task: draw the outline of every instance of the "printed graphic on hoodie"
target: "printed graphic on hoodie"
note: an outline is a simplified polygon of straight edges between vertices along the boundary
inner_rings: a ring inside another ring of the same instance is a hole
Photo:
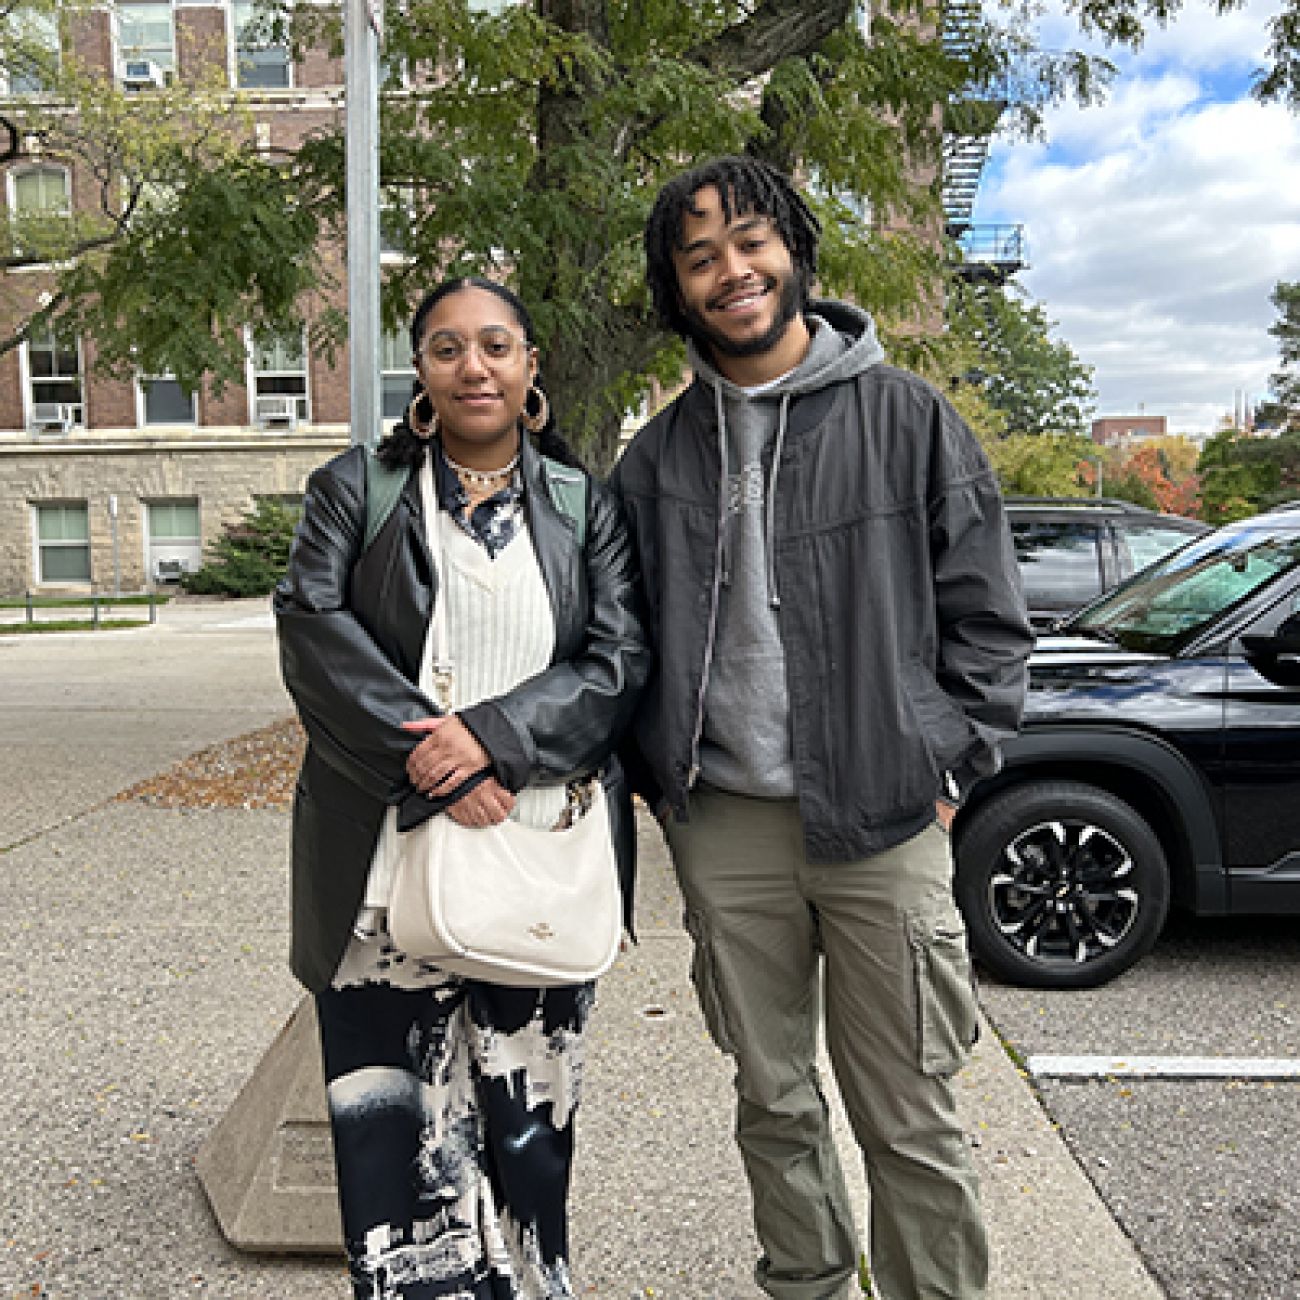
[[[739,472],[729,475],[728,480],[728,509],[731,514],[738,514],[746,510],[761,509],[763,502],[763,471],[761,462],[755,460],[745,465]]]

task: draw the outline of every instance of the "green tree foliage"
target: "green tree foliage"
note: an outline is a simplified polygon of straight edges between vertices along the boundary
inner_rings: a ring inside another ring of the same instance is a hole
[[[943,131],[993,130],[992,93],[1012,76],[1021,89],[1000,125],[1037,131],[1045,104],[1069,92],[1087,101],[1100,95],[1111,70],[1106,60],[1033,48],[1034,5],[993,6],[959,54],[940,47],[939,9],[920,0],[888,0],[872,6],[868,40],[863,6],[853,0],[535,0],[483,14],[463,0],[412,0],[387,6],[381,165],[389,236],[410,254],[384,278],[384,316],[390,326],[404,321],[421,293],[446,272],[475,271],[509,277],[535,311],[549,384],[568,432],[598,461],[611,455],[622,413],[639,398],[649,375],[675,376],[682,350],[650,321],[642,283],[640,232],[652,196],[666,176],[705,155],[750,149],[806,176],[825,225],[823,289],[854,297],[878,314],[898,358],[913,365],[941,290],[938,181]],[[261,153],[229,92],[190,84],[131,98],[68,60],[66,56],[37,68],[52,87],[48,107],[11,99],[0,111],[0,162],[32,155],[80,160],[101,185],[99,212],[51,219],[37,235],[52,242],[13,255],[54,264],[52,296],[36,309],[15,306],[0,327],[0,348],[54,325],[96,334],[100,367],[174,373],[186,386],[241,373],[244,325],[279,332],[296,315],[311,317],[316,347],[345,337],[346,315],[318,308],[347,220],[342,126],[322,131],[291,152]],[[1129,44],[1178,9],[1175,0],[1091,0],[1074,8],[1083,28]],[[342,44],[338,14],[312,0],[270,0],[266,21],[303,47]],[[1288,0],[1259,93],[1294,101],[1300,29]],[[76,0],[10,0],[10,15],[51,14],[63,29],[77,20]],[[10,25],[0,56],[9,70],[42,45],[23,24]]]
[[[1300,427],[1300,281],[1279,281],[1270,299],[1280,315],[1268,331],[1278,340],[1281,368],[1270,376],[1271,399],[1260,406],[1256,413],[1257,421],[1279,428]]]
[[[1090,458],[1095,458],[1098,450],[1091,440],[1078,434],[1016,434],[984,445],[1004,492],[1016,495],[1082,496],[1091,493],[1085,474]]]
[[[210,549],[209,557],[201,568],[183,577],[182,586],[190,593],[243,597],[269,594],[287,567],[289,552],[299,512],[279,502],[263,499],[237,523],[228,527]]]
[[[957,283],[949,299],[949,321],[951,330],[970,339],[976,360],[971,376],[982,384],[989,405],[1004,415],[1006,431],[1013,435],[1067,434],[1082,435],[1087,431],[1096,397],[1092,385],[1093,368],[1081,361],[1066,341],[1052,337],[1053,324],[1040,304],[1022,302],[1014,285],[1007,291],[994,286]]]
[[[1198,466],[1201,483],[1202,518],[1215,524],[1247,516],[1286,501],[1300,500],[1300,430],[1291,430],[1277,437],[1260,437],[1228,429],[1210,439],[1204,447]]]
[[[878,315],[897,357],[915,364],[919,324],[938,300],[943,270],[937,183],[945,119],[935,106],[959,104],[965,91],[993,84],[1030,56],[1027,14],[1011,12],[978,29],[960,55],[944,51],[937,37],[938,11],[911,0],[875,6],[867,39],[861,7],[852,0],[720,0],[689,7],[663,0],[539,0],[487,16],[468,12],[463,0],[415,0],[390,12],[385,48],[389,66],[405,68],[408,82],[384,97],[381,161],[390,235],[411,257],[385,279],[384,314],[390,325],[403,321],[420,293],[444,271],[508,274],[532,309],[540,332],[545,376],[567,432],[599,463],[612,456],[623,411],[634,405],[652,374],[669,381],[681,373],[682,349],[654,325],[643,286],[641,233],[652,196],[666,178],[703,156],[749,150],[803,175],[825,227],[821,288],[855,298]],[[1096,94],[1107,69],[1099,60],[1036,54],[1014,119],[1023,130],[1036,128],[1042,104],[1069,88],[1086,98]],[[337,200],[327,214],[341,228],[341,144],[322,136],[300,158]],[[304,2],[293,15],[298,40],[338,39],[329,14]],[[467,74],[450,80],[431,76],[432,69],[456,66]]]

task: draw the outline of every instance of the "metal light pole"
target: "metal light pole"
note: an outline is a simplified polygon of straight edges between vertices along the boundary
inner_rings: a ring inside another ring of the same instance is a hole
[[[311,997],[305,996],[198,1154],[195,1167],[224,1234],[233,1245],[247,1250],[341,1253],[342,1237],[318,1036]],[[379,353],[379,278],[378,53],[382,30],[382,0],[345,0],[346,170],[351,442],[373,446],[380,428]]]
[[[372,445],[377,440],[381,422],[379,375],[380,317],[379,158],[379,48],[383,25],[382,0],[345,0],[346,167],[348,299],[349,320],[351,442]]]

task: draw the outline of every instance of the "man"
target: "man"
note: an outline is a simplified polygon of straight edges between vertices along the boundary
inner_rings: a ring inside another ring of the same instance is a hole
[[[824,989],[827,1047],[870,1179],[870,1273],[881,1300],[984,1296],[988,1257],[977,1192],[950,1085],[977,1031],[964,933],[952,899],[950,846],[940,821],[973,779],[998,767],[998,742],[1019,724],[1031,638],[996,483],[976,440],[945,400],[921,379],[886,365],[869,316],[852,305],[810,300],[819,228],[786,177],[752,158],[723,158],[667,184],[646,229],[649,286],[663,322],[687,338],[695,382],[636,436],[613,474],[639,550],[660,664],[634,727],[638,785],[663,818],[694,944],[693,981],[716,1044],[736,1059],[737,1131],[762,1251],[755,1277],[775,1300],[843,1300],[858,1293],[858,1249],[813,1058]]]

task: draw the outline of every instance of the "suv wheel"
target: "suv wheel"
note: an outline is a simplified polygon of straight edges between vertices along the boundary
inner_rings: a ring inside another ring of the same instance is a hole
[[[956,894],[969,931],[972,952],[990,971],[1009,982],[1030,987],[1083,988],[1099,986],[1127,969],[1154,946],[1168,910],[1169,880],[1163,849],[1149,825],[1126,803],[1101,788],[1074,782],[1033,782],[1005,791],[976,812],[961,835],[957,855]]]

